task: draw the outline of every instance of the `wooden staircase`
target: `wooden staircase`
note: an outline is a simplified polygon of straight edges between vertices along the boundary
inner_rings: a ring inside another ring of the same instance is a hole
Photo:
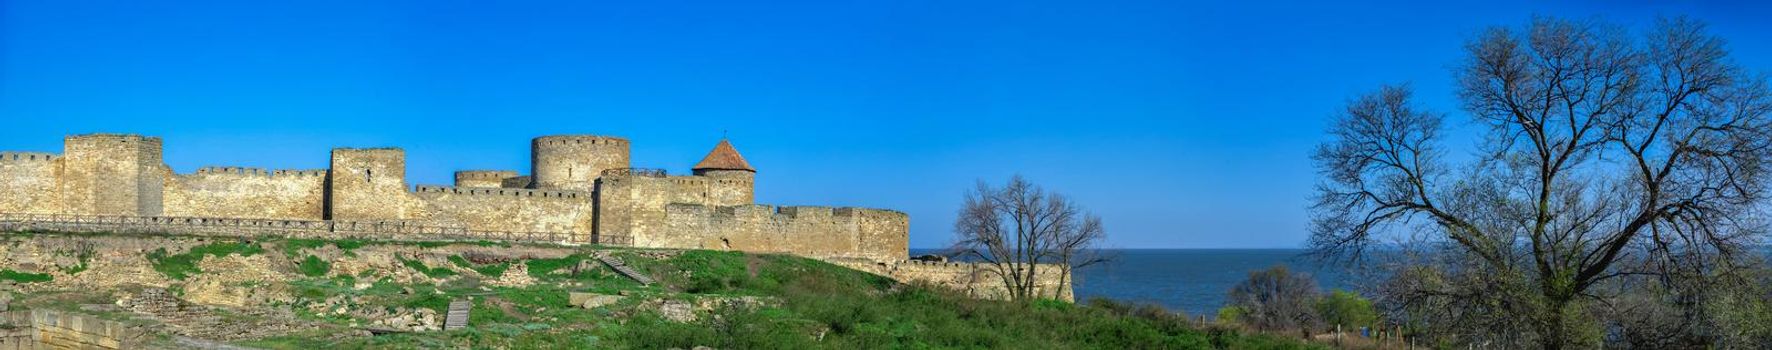
[[[596,258],[603,263],[619,273],[644,285],[649,285],[655,282],[650,277],[643,274],[626,265],[620,259],[597,253]]]

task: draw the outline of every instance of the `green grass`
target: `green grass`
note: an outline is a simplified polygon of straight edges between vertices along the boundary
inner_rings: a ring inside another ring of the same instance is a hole
[[[256,244],[237,242],[220,242],[194,247],[185,253],[169,255],[165,249],[161,248],[149,253],[147,256],[156,271],[176,280],[183,280],[190,276],[203,273],[197,266],[197,263],[207,256],[223,257],[232,254],[238,254],[242,256],[250,256],[263,253],[263,248]]]
[[[429,277],[436,279],[441,279],[455,276],[456,272],[447,268],[441,267],[430,267],[424,264],[422,261],[399,258],[400,262],[405,266],[420,272]]]
[[[291,284],[303,300],[320,300],[333,295],[351,295],[365,306],[430,308],[441,311],[451,299],[468,298],[475,304],[467,330],[342,338],[329,337],[322,331],[249,341],[241,344],[270,349],[354,348],[547,348],[572,349],[677,348],[704,346],[725,349],[772,348],[813,349],[1000,349],[1325,349],[1295,339],[1194,326],[1183,316],[1154,307],[1106,302],[1081,304],[1050,300],[1015,302],[972,299],[958,292],[925,285],[909,285],[815,260],[788,256],[690,250],[668,259],[651,259],[629,252],[614,253],[661,282],[645,287],[600,267],[572,275],[553,273],[583,261],[586,255],[524,261],[542,282],[525,287],[490,287],[484,292],[472,275],[442,284],[400,284],[387,277],[360,291],[341,278],[313,279]],[[757,295],[766,303],[754,308],[719,307],[690,323],[670,322],[643,305],[658,300],[694,300]],[[567,294],[576,290],[628,295],[615,304],[594,309],[568,307]],[[437,269],[411,259],[401,263],[427,274]],[[366,321],[323,315],[308,315],[337,324]],[[453,256],[450,263],[465,268],[483,267]]]
[[[324,277],[330,270],[332,264],[313,255],[308,255],[305,259],[301,261],[298,267],[302,274],[311,277]]]
[[[54,280],[52,275],[40,273],[31,273],[15,271],[10,269],[0,270],[0,280],[9,280],[21,283],[25,283],[48,282]]]
[[[562,268],[575,265],[586,258],[582,255],[576,254],[571,255],[559,258],[544,258],[530,259],[526,261],[529,274],[533,277],[545,280],[552,278],[551,273]]]

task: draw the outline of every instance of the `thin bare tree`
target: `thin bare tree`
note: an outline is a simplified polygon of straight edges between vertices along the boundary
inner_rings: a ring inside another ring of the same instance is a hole
[[[1088,213],[1063,195],[1047,191],[1017,175],[1001,188],[980,181],[975,189],[967,193],[954,228],[958,238],[954,249],[961,258],[979,261],[991,265],[989,272],[1000,278],[1011,299],[1022,300],[1040,297],[1062,298],[1065,288],[1054,288],[1049,296],[1040,294],[1039,286],[1043,277],[1042,269],[1059,269],[1059,287],[1069,283],[1069,275],[1076,268],[1107,261],[1105,257],[1098,254],[1097,246],[1106,236],[1099,216]]]
[[[1743,248],[1763,237],[1768,174],[1772,172],[1772,99],[1764,79],[1729,61],[1722,39],[1706,34],[1703,24],[1683,19],[1664,20],[1641,37],[1604,23],[1539,18],[1522,30],[1494,27],[1466,44],[1466,57],[1455,69],[1458,96],[1470,118],[1487,129],[1473,161],[1460,167],[1448,162],[1441,147],[1444,115],[1415,106],[1408,87],[1389,86],[1351,101],[1330,130],[1334,139],[1323,144],[1314,156],[1323,177],[1314,206],[1313,249],[1326,256],[1359,257],[1388,233],[1427,234],[1429,241],[1468,258],[1466,267],[1449,273],[1480,277],[1486,296],[1453,291],[1422,291],[1421,295],[1476,298],[1525,322],[1535,345],[1549,350],[1589,344],[1591,326],[1581,308],[1585,302],[1604,299],[1595,286],[1619,278],[1692,270],[1729,269]]]

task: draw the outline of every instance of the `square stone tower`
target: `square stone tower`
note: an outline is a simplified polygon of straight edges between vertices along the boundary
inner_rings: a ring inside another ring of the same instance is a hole
[[[162,142],[160,138],[121,134],[70,135],[64,139],[64,172],[60,181],[66,212],[73,214],[96,215],[161,216],[164,178],[167,172],[162,160]]]

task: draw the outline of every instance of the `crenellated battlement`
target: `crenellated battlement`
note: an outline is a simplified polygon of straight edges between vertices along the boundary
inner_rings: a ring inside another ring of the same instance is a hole
[[[487,180],[501,180],[507,178],[518,177],[518,172],[509,170],[465,170],[455,172],[455,178],[459,180],[464,179]]]
[[[162,141],[160,137],[145,136],[137,134],[103,133],[91,133],[93,134],[71,135],[66,137],[65,141],[72,141],[76,140],[88,142],[106,142],[106,141],[118,143],[149,143],[155,145],[159,145]]]
[[[60,158],[60,155],[44,152],[0,152],[0,162],[29,162],[52,161]]]
[[[266,177],[294,176],[295,177],[322,177],[327,175],[327,170],[321,169],[310,169],[306,170],[290,169],[268,170],[263,168],[249,167],[221,166],[206,166],[198,168],[194,175],[232,175]]]
[[[588,194],[577,191],[543,190],[506,188],[465,188],[448,186],[426,185],[418,185],[415,192],[424,193],[434,193],[460,195],[526,197],[575,199],[588,198]]]
[[[597,135],[551,135],[547,136],[537,137],[534,141],[534,145],[541,146],[591,145],[617,145],[624,146],[629,145],[629,141],[625,138],[620,137]]]

